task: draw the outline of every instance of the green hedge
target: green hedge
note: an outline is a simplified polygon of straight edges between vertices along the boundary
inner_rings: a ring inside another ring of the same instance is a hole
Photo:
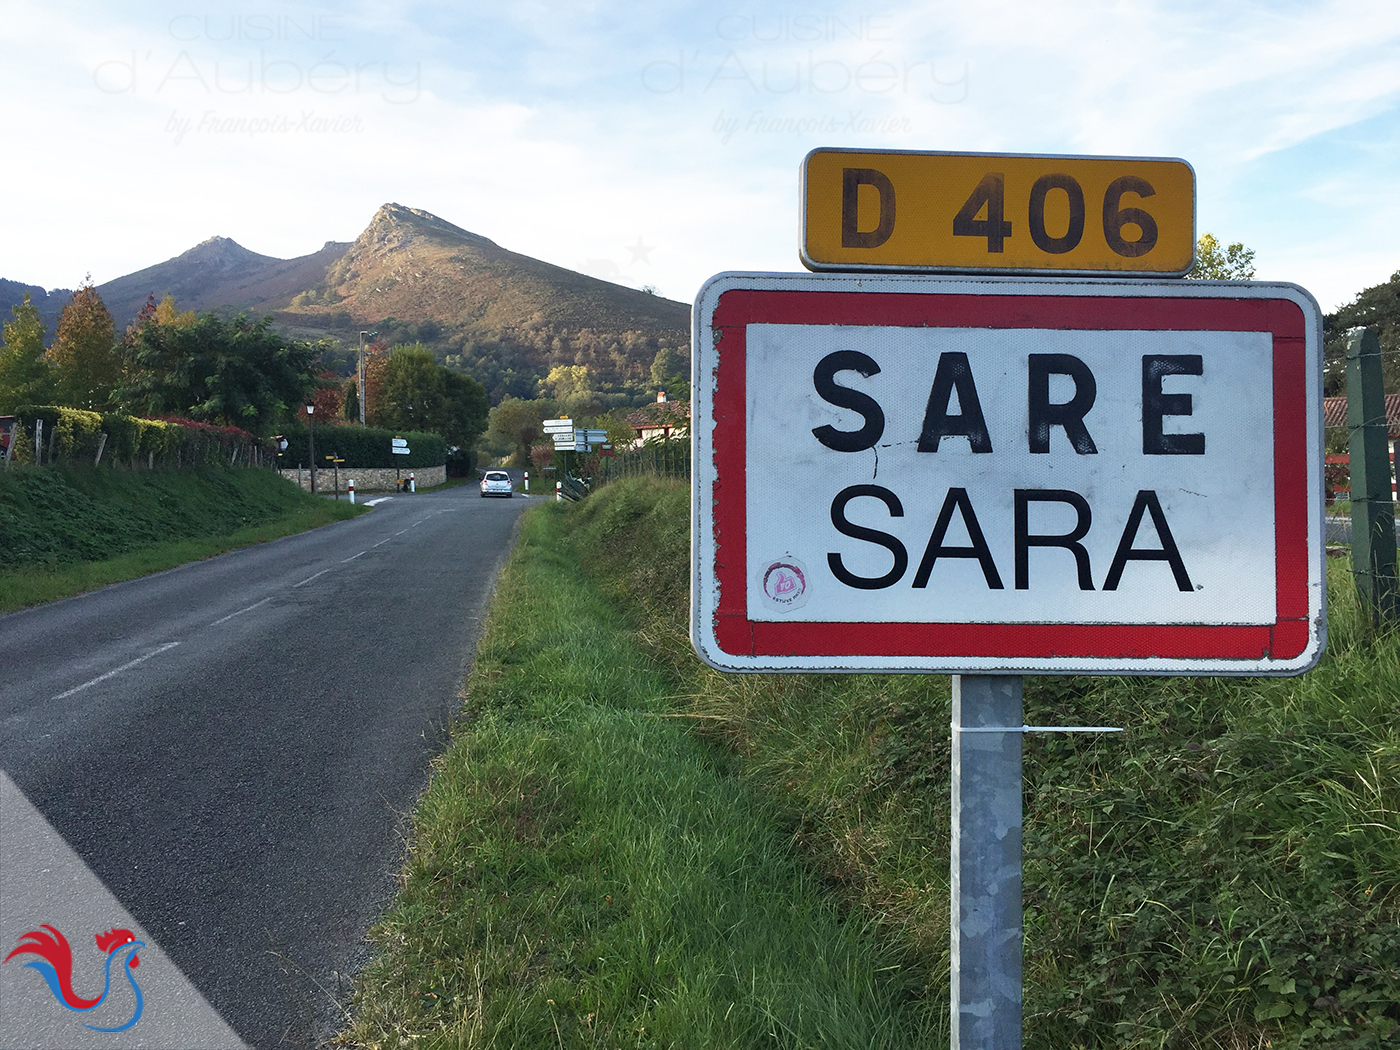
[[[215,426],[184,419],[151,419],[115,413],[100,413],[63,406],[21,406],[16,411],[24,441],[31,460],[36,421],[43,420],[43,463],[58,460],[93,463],[101,446],[103,464],[169,469],[193,466],[267,465],[270,461],[270,452],[256,436],[239,428]],[[107,434],[105,446],[100,435]]]
[[[315,428],[315,453],[319,468],[326,465],[326,456],[333,455],[344,460],[345,469],[361,468],[399,467],[407,469],[443,466],[447,458],[446,442],[440,434],[334,425]],[[285,426],[282,433],[289,445],[281,457],[281,466],[285,468],[309,467],[307,427],[298,424]],[[411,451],[408,456],[396,456],[391,453],[391,440],[396,437],[405,438]]]

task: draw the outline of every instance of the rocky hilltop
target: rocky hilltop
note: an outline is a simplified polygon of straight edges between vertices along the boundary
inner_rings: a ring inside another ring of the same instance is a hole
[[[356,324],[370,324],[387,317],[495,332],[532,324],[613,330],[684,331],[688,326],[688,308],[683,304],[610,283],[507,250],[491,240],[420,210],[389,202],[380,208],[364,231],[325,272],[323,281],[290,301],[286,312],[304,323],[317,315],[348,314]]]

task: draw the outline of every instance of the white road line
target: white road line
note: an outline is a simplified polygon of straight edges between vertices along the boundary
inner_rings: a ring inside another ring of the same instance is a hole
[[[385,543],[389,542],[390,538],[386,538],[386,539],[379,542],[374,545],[371,549],[376,548],[381,545]]]
[[[51,698],[55,701],[64,699],[136,666],[161,653],[179,645],[179,642],[171,642],[163,645],[154,650],[123,665],[82,684],[57,695]]]
[[[391,496],[386,496],[366,501],[364,505],[372,507],[380,503],[386,502],[394,498]]]
[[[342,560],[342,564],[350,562],[363,555],[367,551],[362,551],[357,554],[349,558]]]
[[[220,625],[236,617],[259,607],[272,600],[272,598],[268,597],[243,609],[237,611],[211,623],[210,627]]]
[[[394,535],[402,535],[408,531],[406,528],[405,530],[401,530],[397,533]]]
[[[327,569],[317,573],[293,585],[294,588],[302,586],[312,581],[331,570]]]

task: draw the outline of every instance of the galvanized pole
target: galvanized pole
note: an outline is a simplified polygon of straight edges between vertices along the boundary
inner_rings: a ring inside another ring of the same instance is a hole
[[[1380,350],[1377,336],[1366,328],[1352,328],[1348,334],[1346,357],[1351,477],[1353,572],[1362,603],[1369,611],[1373,623],[1378,625],[1384,620],[1393,623],[1400,619],[1400,603],[1397,599],[1397,555],[1394,511]]]
[[[952,677],[951,880],[951,1050],[1020,1050],[1022,1014],[1022,682],[1019,676],[957,675]]]

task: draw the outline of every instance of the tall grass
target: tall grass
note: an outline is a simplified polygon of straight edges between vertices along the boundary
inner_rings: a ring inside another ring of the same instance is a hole
[[[1382,1048],[1400,1044],[1400,640],[1369,629],[1358,613],[1348,565],[1340,558],[1329,565],[1329,647],[1318,669],[1295,679],[1039,677],[1025,679],[1026,720],[1036,724],[1114,724],[1129,730],[1114,736],[1028,736],[1025,757],[1025,1044],[1030,1050],[1200,1048]],[[682,484],[632,478],[530,522],[530,534],[498,596],[491,635],[473,680],[463,766],[480,779],[499,745],[474,743],[480,734],[555,732],[566,709],[618,707],[616,716],[672,730],[684,726],[700,760],[752,804],[805,887],[820,876],[825,913],[879,951],[840,967],[780,958],[767,964],[777,984],[753,985],[832,1002],[831,974],[889,995],[890,1025],[862,1045],[931,1046],[946,1040],[948,955],[949,679],[930,675],[721,675],[699,663],[688,644],[689,492]],[[468,952],[424,947],[403,918],[379,930],[380,945],[419,945],[378,972],[486,974],[482,942],[523,944],[536,935],[495,914]],[[471,872],[434,899],[444,915],[499,891],[479,881],[478,843],[511,822],[480,817],[458,826],[463,852],[431,871]],[[527,986],[484,981],[484,1003],[498,990],[505,1003],[483,1012],[471,1038],[443,1035],[444,1045],[515,1045],[519,1031],[503,1021],[537,1001]],[[676,913],[647,910],[616,936],[703,959]],[[630,785],[648,797],[657,790],[628,758],[603,759],[594,776],[613,781],[609,803],[635,821]],[[545,631],[509,610],[550,605],[566,583],[592,594],[588,608]],[[556,928],[583,921],[576,897],[549,888],[546,878],[516,908],[546,913]],[[599,723],[553,739],[550,771],[595,754]],[[576,1004],[554,1033],[565,1045],[629,1045],[611,1012],[609,1043],[570,1027],[581,1001],[544,996]],[[702,836],[717,832],[699,813],[715,803],[690,794],[666,818]],[[561,824],[530,824],[543,850],[582,836],[571,810]],[[632,852],[609,847],[607,871],[643,881]],[[699,999],[685,1022],[704,1032],[706,1011],[725,1013],[725,998]],[[670,1028],[651,1045],[748,1045],[688,1037]],[[508,783],[475,789],[487,798],[530,796]],[[522,586],[522,575],[548,566],[550,587]],[[407,885],[423,886],[418,845]],[[848,1045],[803,1029],[808,1045]],[[549,930],[538,934],[549,959],[560,958]],[[625,632],[599,645],[602,622]],[[852,1040],[868,1038],[864,1022],[845,1029]],[[420,840],[439,818],[419,816]],[[741,900],[765,882],[738,883]]]

